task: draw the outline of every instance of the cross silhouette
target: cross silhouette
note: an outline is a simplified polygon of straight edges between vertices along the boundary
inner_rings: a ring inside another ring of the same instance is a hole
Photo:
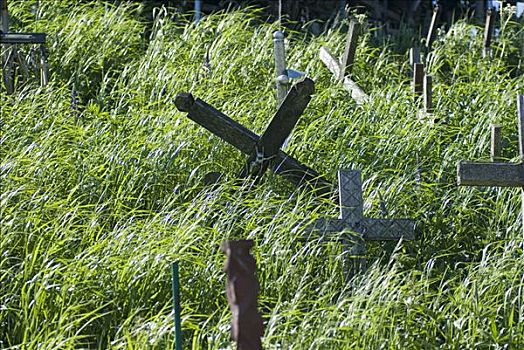
[[[309,102],[314,91],[314,83],[311,79],[307,78],[292,87],[263,134],[259,136],[239,123],[200,99],[195,99],[190,93],[179,93],[175,99],[175,105],[181,112],[187,112],[188,117],[250,157],[240,172],[240,177],[255,176],[255,181],[259,180],[271,165],[274,172],[284,176],[298,186],[304,182],[324,193],[329,186],[329,182],[321,177],[318,173],[281,150],[282,145],[290,134]]]

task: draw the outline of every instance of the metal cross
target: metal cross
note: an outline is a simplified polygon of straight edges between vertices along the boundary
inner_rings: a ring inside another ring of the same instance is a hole
[[[7,0],[0,0],[1,6],[2,29],[0,33],[0,42],[5,52],[2,58],[2,69],[4,78],[4,82],[8,94],[12,94],[14,90],[12,59],[10,45],[15,44],[40,44],[41,85],[44,86],[48,84],[48,68],[46,51],[45,47],[46,35],[45,33],[9,33],[9,17],[7,5]]]
[[[359,104],[363,103],[370,97],[364,93],[362,89],[348,76],[352,69],[358,38],[360,27],[359,23],[355,21],[351,21],[346,40],[346,43],[344,53],[340,61],[325,47],[321,47],[319,55],[321,60],[334,75],[336,79],[342,82],[343,88],[350,93],[352,98]]]
[[[197,98],[196,101],[190,93],[179,93],[175,99],[175,105],[180,111],[188,113],[188,117],[244,153],[250,156],[240,173],[241,178],[253,174],[258,181],[271,164],[275,173],[283,175],[297,186],[304,182],[324,192],[330,184],[314,170],[302,164],[297,160],[284,152],[280,149],[285,140],[289,135],[308,104],[314,91],[314,83],[311,79],[307,78],[292,87],[262,136],[259,136],[205,102]]]
[[[460,161],[457,166],[457,178],[459,186],[485,186],[508,187],[524,187],[524,95],[519,95],[517,98],[518,122],[519,142],[520,157],[521,159],[520,163],[487,162],[480,162]],[[498,148],[500,143],[496,134],[500,134],[500,129],[493,126],[492,149],[492,159],[497,160],[499,152]],[[524,188],[522,193],[523,207],[523,215],[524,213]],[[523,231],[524,229],[524,219],[523,221]]]
[[[338,219],[331,219],[321,218],[314,222],[312,226],[306,230],[311,231],[315,230],[319,231],[324,235],[332,233],[341,233],[350,231],[356,234],[356,242],[352,243],[352,252],[358,255],[365,255],[365,241],[376,240],[396,240],[403,239],[410,240],[414,238],[414,221],[410,219],[377,219],[364,217],[363,210],[363,203],[361,173],[359,170],[339,170],[338,174],[339,190],[339,199],[340,213]]]

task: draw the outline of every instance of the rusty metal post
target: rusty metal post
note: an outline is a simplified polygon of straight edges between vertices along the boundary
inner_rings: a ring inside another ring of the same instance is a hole
[[[224,270],[227,276],[226,289],[226,293],[232,314],[231,327],[231,337],[237,344],[237,350],[262,350],[261,339],[263,332],[263,326],[262,319],[257,309],[257,298],[259,291],[259,285],[255,275],[256,269],[256,263],[254,258],[250,254],[250,250],[253,246],[253,240],[240,240],[238,241],[229,241],[221,243],[221,251],[225,253],[227,257]]]

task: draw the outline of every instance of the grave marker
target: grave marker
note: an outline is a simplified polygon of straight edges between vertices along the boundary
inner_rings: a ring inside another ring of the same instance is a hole
[[[357,241],[350,249],[357,255],[365,255],[365,241],[370,241],[397,240],[404,239],[409,240],[414,239],[414,221],[410,219],[377,219],[364,217],[363,210],[363,202],[361,172],[358,170],[339,170],[338,174],[339,190],[339,202],[340,212],[337,219],[329,219],[321,218],[314,222],[306,231],[320,231],[323,236],[330,234],[351,231],[355,233]]]
[[[232,314],[231,325],[231,339],[237,342],[237,350],[262,350],[261,338],[263,334],[263,322],[257,308],[257,299],[260,288],[256,276],[256,263],[254,258],[250,255],[250,250],[253,246],[253,240],[240,240],[223,242],[220,248],[222,252],[226,254],[227,258],[224,269],[227,276],[226,289],[226,293]]]
[[[329,183],[314,170],[302,164],[280,149],[282,142],[289,134],[306,107],[314,90],[314,82],[307,77],[303,82],[297,83],[289,92],[264,134],[260,137],[245,127],[200,99],[195,100],[191,94],[185,93],[178,94],[175,99],[175,105],[180,111],[188,113],[188,117],[244,153],[250,156],[247,164],[241,171],[241,176],[254,175],[259,179],[271,164],[274,172],[283,175],[297,186],[305,182],[323,192],[329,187]]]
[[[340,61],[325,47],[321,47],[319,54],[320,59],[333,74],[342,84],[344,89],[350,93],[352,98],[359,104],[364,103],[369,97],[348,75],[350,74],[353,67],[356,50],[358,42],[358,38],[360,33],[360,25],[357,21],[351,20],[346,38],[344,53]]]
[[[480,162],[460,161],[457,166],[457,181],[459,186],[485,186],[508,187],[521,187],[523,204],[523,215],[524,213],[524,175],[524,95],[519,95],[517,99],[518,121],[520,163],[505,163],[496,161],[490,163]],[[500,129],[493,128],[491,151],[492,159],[497,160],[500,147],[500,141],[497,141],[497,133],[500,133]],[[523,231],[524,229],[524,219],[523,221]]]
[[[38,44],[40,52],[41,84],[43,86],[47,85],[48,81],[48,69],[46,49],[45,50],[46,37],[46,33],[9,33],[9,17],[7,5],[7,0],[1,0],[1,6],[2,30],[0,34],[0,43],[3,47],[4,53],[2,57],[2,68],[4,79],[4,84],[8,94],[12,94],[14,91],[14,85],[12,61],[12,49],[11,45],[24,44]]]
[[[415,63],[414,65],[413,86],[413,91],[415,95],[422,95],[423,93],[424,75],[425,77],[424,69],[424,65],[421,63]]]

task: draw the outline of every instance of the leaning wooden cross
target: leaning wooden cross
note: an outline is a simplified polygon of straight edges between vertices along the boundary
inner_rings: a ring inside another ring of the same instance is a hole
[[[12,61],[12,49],[9,47],[14,44],[39,44],[40,46],[41,85],[44,86],[48,84],[48,70],[46,50],[45,47],[46,37],[46,33],[9,33],[9,16],[7,6],[7,0],[1,0],[1,7],[2,29],[0,33],[0,45],[1,43],[4,51],[2,59],[2,68],[4,79],[4,83],[8,94],[12,94],[14,91],[14,85]]]
[[[338,234],[346,232],[353,232],[353,234],[342,237],[343,243],[352,247],[348,250],[354,255],[361,256],[365,255],[365,241],[399,240],[401,239],[412,240],[414,237],[414,221],[410,219],[377,219],[364,217],[363,210],[363,202],[361,172],[358,170],[339,170],[338,174],[339,190],[339,201],[340,213],[338,219],[327,219],[323,218],[319,219],[306,229],[307,232],[318,231],[325,237],[330,234]]]
[[[524,187],[524,95],[519,95],[517,99],[518,120],[519,142],[519,146],[521,161],[520,163],[505,163],[496,161],[488,163],[460,161],[457,166],[457,178],[459,186],[486,186],[509,187]],[[501,144],[496,136],[498,128],[495,127],[492,129],[495,135],[492,138],[492,159],[497,160],[499,152],[497,144]],[[522,189],[523,213],[524,215],[524,189]],[[524,219],[523,221],[523,231],[524,229]]]
[[[252,175],[258,181],[271,164],[275,173],[282,175],[298,186],[304,182],[324,192],[330,184],[315,171],[301,163],[281,150],[281,146],[289,135],[308,104],[314,91],[314,83],[311,79],[307,78],[292,87],[262,136],[257,135],[245,127],[200,99],[195,100],[190,93],[179,93],[175,99],[175,105],[180,111],[188,113],[188,117],[249,156],[248,160],[240,172],[241,177]]]
[[[352,69],[354,60],[360,27],[359,23],[355,21],[351,21],[346,40],[345,51],[340,62],[326,47],[321,47],[319,56],[322,61],[340,82],[342,82],[344,89],[351,93],[351,97],[360,105],[370,98],[353,80],[348,77]]]

